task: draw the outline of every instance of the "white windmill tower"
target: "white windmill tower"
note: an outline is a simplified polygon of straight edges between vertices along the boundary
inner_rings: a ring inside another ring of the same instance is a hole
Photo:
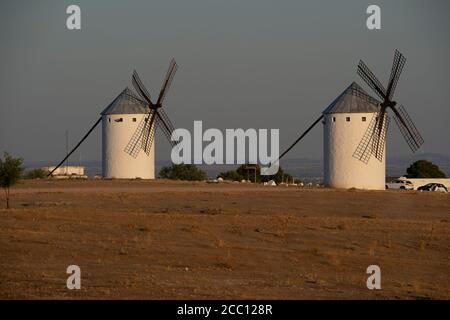
[[[124,151],[128,143],[130,138],[137,129],[143,130],[139,126],[149,120],[149,110],[146,104],[138,99],[129,88],[125,88],[101,113],[102,117],[102,176],[105,178],[125,178],[132,179],[136,178],[147,179],[154,179],[155,175],[155,144],[151,145],[147,152],[138,152],[135,157],[131,157]]]
[[[170,143],[174,146],[178,143],[178,139],[173,137],[174,127],[163,109],[163,102],[178,67],[174,59],[171,60],[167,74],[156,103],[152,102],[148,91],[142,83],[136,71],[133,72],[132,82],[138,96],[128,88],[124,90],[101,112],[101,116],[78,143],[52,171],[49,176],[64,163],[64,162],[83,142],[100,122],[102,122],[102,174],[104,178],[136,179],[155,179],[155,160],[154,139],[156,127],[160,127]]]
[[[353,155],[366,131],[369,124],[374,124],[374,119],[377,115],[380,109],[379,102],[365,93],[359,85],[353,82],[330,106],[323,111],[323,116],[324,170],[324,185],[336,188],[383,189],[385,185],[385,162],[384,155],[380,161],[368,154],[367,162],[361,161],[353,156]]]
[[[359,85],[353,83],[325,109],[320,117],[285,151],[281,154],[280,159],[288,152],[318,123],[322,120],[324,127],[324,182],[327,186],[339,188],[385,189],[385,159],[386,137],[389,121],[386,109],[390,108],[394,114],[394,119],[408,145],[413,152],[418,150],[424,141],[408,114],[403,106],[397,107],[397,103],[393,100],[393,95],[406,60],[400,52],[396,49],[388,85],[386,89],[370,70],[362,60],[358,64],[358,74],[374,91],[382,99],[382,103],[368,95]]]

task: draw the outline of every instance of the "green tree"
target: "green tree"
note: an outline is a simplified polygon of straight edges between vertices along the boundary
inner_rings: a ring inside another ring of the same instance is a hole
[[[260,168],[259,165],[251,164],[243,164],[236,169],[236,172],[244,178],[242,179],[249,180],[255,183],[255,168],[256,170],[256,182],[261,182]]]
[[[160,170],[159,175],[162,178],[166,179],[179,180],[198,181],[207,179],[206,173],[198,168],[194,165],[190,164],[174,164],[169,167],[164,167]]]
[[[441,171],[439,167],[431,162],[426,160],[419,160],[411,164],[407,169],[407,176],[410,178],[446,178],[446,177],[445,173]]]
[[[39,168],[37,169],[30,170],[25,172],[24,177],[26,179],[43,179],[47,177],[48,172],[42,169]]]
[[[24,169],[22,168],[23,159],[19,158],[14,158],[5,151],[3,160],[0,157],[0,186],[4,189],[6,198],[6,208],[9,209],[10,205],[10,188],[18,182],[22,175]]]
[[[275,175],[269,176],[261,176],[260,171],[260,165],[252,165],[244,164],[240,166],[234,171],[229,171],[219,174],[223,179],[228,180],[240,181],[243,179],[249,180],[255,183],[255,167],[256,169],[256,182],[266,181],[273,180],[278,184],[284,181],[284,182],[288,181],[292,181],[292,176],[285,172],[280,166],[278,171]]]

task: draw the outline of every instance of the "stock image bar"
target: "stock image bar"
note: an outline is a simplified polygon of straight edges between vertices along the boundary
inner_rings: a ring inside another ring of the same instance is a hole
[[[381,306],[396,306],[411,314],[447,303],[450,297],[450,131],[449,89],[450,55],[450,2],[441,0],[361,1],[266,0],[218,1],[195,0],[23,1],[1,0],[0,5],[0,189],[0,308],[37,314],[51,310],[73,310],[72,316],[83,316],[85,307],[127,318],[129,309],[159,319],[287,319],[309,309],[317,314],[346,314],[356,305],[381,315]]]

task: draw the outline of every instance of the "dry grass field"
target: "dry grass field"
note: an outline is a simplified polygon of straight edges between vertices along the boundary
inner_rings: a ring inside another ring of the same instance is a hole
[[[12,191],[12,210],[0,209],[0,299],[7,299],[256,299],[450,299],[450,194],[444,194],[409,191],[371,191],[312,189],[292,187],[269,187],[238,184],[216,184],[158,181],[24,181]],[[382,275],[382,290],[368,290],[366,286],[366,268],[372,264],[380,265]],[[67,290],[66,285],[66,267],[72,263],[81,267],[81,290]],[[4,207],[5,202],[1,197],[0,206]]]

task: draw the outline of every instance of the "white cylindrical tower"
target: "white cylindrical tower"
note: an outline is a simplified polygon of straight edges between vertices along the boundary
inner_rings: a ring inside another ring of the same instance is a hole
[[[132,156],[124,150],[144,118],[149,118],[148,107],[136,99],[132,91],[127,88],[102,112],[102,174],[104,178],[129,179],[155,179],[155,142],[154,140],[148,155],[141,149],[141,140],[137,141],[136,146],[139,150],[136,157]]]
[[[376,117],[379,110],[379,102],[370,96],[360,87],[356,83],[352,83],[323,113],[324,117],[323,121],[324,129],[324,182],[326,186],[337,188],[352,188],[374,190],[385,190],[385,151],[381,162],[375,156],[368,153],[369,157],[367,163],[361,159],[354,153],[365,134],[373,117]]]

